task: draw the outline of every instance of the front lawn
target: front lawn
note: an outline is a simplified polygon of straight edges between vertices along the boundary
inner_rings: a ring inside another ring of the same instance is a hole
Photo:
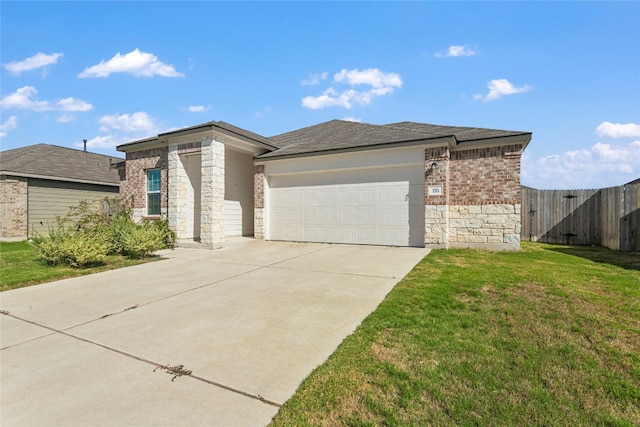
[[[158,257],[135,260],[126,258],[122,256],[108,256],[104,265],[87,268],[75,268],[64,265],[51,266],[38,259],[35,252],[29,242],[0,242],[0,291],[72,277],[140,264],[159,259]]]
[[[640,425],[640,253],[616,253],[607,249],[525,243],[520,253],[494,253],[466,250],[433,251],[400,283],[354,333],[345,340],[328,360],[310,375],[272,421],[272,426],[335,425],[359,426],[526,425]]]

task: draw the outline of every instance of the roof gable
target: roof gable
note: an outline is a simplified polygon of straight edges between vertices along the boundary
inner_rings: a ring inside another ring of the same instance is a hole
[[[119,185],[119,175],[117,170],[111,168],[111,164],[123,159],[107,156],[59,146],[44,144],[37,144],[29,146],[0,152],[0,169],[2,174],[9,175],[38,177],[46,179],[95,183],[107,185]]]
[[[266,138],[258,134],[241,128],[222,121],[210,121],[197,125],[183,128],[159,134],[157,136],[129,142],[116,147],[116,150],[126,152],[136,146],[161,143],[167,139],[212,130],[216,130],[221,131],[265,149],[275,149],[276,147]]]

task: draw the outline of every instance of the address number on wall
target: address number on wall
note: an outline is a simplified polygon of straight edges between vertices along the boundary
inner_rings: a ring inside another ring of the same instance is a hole
[[[428,195],[431,196],[438,196],[443,195],[443,186],[439,185],[440,186],[428,186]]]

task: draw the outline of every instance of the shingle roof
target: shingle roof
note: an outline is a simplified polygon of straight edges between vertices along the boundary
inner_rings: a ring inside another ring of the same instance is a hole
[[[480,140],[531,134],[527,132],[511,131],[468,127],[445,126],[407,122],[403,122],[385,125],[376,125],[337,120],[327,122],[268,138],[272,145],[279,147],[277,150],[258,156],[258,159],[264,159],[294,155],[303,155],[344,149],[380,146],[418,141],[428,142],[443,138],[452,138],[461,143]]]
[[[29,146],[0,152],[0,173],[7,175],[29,176],[68,181],[96,183],[107,185],[119,185],[119,175],[117,170],[111,168],[111,164],[123,159],[47,144],[37,144]]]
[[[443,136],[454,136],[457,142],[461,142],[476,141],[480,140],[531,134],[530,132],[514,131],[493,129],[472,127],[446,126],[440,125],[426,124],[411,122],[401,122],[384,125],[384,127],[388,127],[413,131]]]
[[[134,141],[117,146],[117,150],[122,151],[121,148],[126,148],[129,146],[152,141],[160,141],[163,136],[173,136],[184,133],[203,131],[210,129],[218,128],[241,137],[266,146],[274,148],[273,144],[266,138],[258,134],[238,127],[222,121],[210,121],[197,125],[179,129],[159,134],[157,137],[152,137]]]

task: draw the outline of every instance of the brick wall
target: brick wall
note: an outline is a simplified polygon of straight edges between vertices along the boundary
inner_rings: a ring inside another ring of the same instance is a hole
[[[161,168],[161,208],[165,213],[168,205],[167,194],[167,181],[168,147],[162,147],[130,153],[127,153],[126,157],[125,178],[120,185],[121,196],[130,203],[136,217],[142,216],[146,215],[146,170],[157,168]]]
[[[450,155],[447,147],[425,148],[425,205],[447,205],[448,190],[449,158]],[[441,195],[428,195],[429,186],[442,186],[443,191]]]
[[[28,191],[27,178],[4,176],[0,180],[0,239],[5,240],[23,240],[27,238],[28,228],[27,208],[28,204]]]
[[[449,164],[449,205],[515,204],[520,204],[520,159],[522,152],[522,145],[510,145],[508,146],[483,148],[452,152]]]
[[[510,146],[482,148],[450,152],[445,146],[425,149],[425,246],[435,248],[472,248],[502,250],[519,250],[520,216],[520,161],[523,145],[508,145]],[[429,186],[443,186],[443,195],[428,195]],[[430,167],[435,161],[436,167]]]

